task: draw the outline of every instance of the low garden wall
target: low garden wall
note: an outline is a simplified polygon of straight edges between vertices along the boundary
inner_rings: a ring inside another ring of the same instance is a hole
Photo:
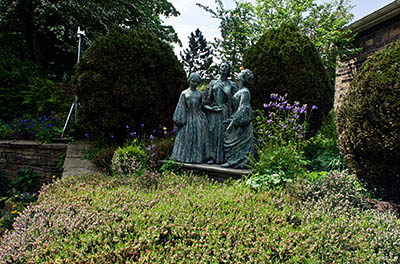
[[[40,144],[34,141],[22,141],[2,140],[0,143],[0,170],[6,173],[8,178],[10,181],[18,176],[19,171],[24,168],[32,169],[32,171],[37,173],[39,177],[38,188],[42,185],[42,183],[51,181],[53,175],[60,176],[62,173],[63,163],[67,147],[67,144],[61,143]],[[0,187],[4,188],[5,186]]]

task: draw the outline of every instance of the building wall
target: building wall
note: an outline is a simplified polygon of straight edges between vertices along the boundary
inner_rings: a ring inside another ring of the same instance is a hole
[[[348,61],[343,62],[339,62],[336,71],[336,81],[335,104],[335,110],[341,104],[347,90],[349,89],[350,83],[354,76],[361,68],[363,63],[373,54],[377,51],[382,49],[387,45],[399,39],[400,39],[400,14],[390,19],[365,30],[357,33],[355,40],[356,47],[362,48],[361,53],[357,56]]]

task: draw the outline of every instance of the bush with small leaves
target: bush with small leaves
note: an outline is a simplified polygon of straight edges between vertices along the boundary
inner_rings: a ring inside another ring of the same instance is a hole
[[[352,82],[350,87],[336,113],[339,149],[350,169],[356,174],[359,179],[368,184],[369,188],[385,199],[400,201],[400,156],[400,42],[397,42],[374,54],[363,66]]]
[[[82,60],[73,77],[74,88],[81,104],[79,115],[79,121],[92,136],[100,136],[113,137],[121,144],[126,136],[125,126],[128,126],[135,131],[140,131],[142,123],[145,130],[155,124],[163,124],[172,128],[172,116],[181,91],[186,87],[186,78],[183,68],[174,54],[172,48],[153,34],[145,31],[126,30],[115,28],[105,35],[97,39],[84,54]]]
[[[300,101],[305,104],[318,106],[318,110],[316,110],[310,120],[311,130],[315,132],[321,124],[324,115],[327,115],[332,108],[334,95],[334,87],[330,79],[329,75],[322,62],[320,55],[309,38],[301,34],[298,28],[294,24],[283,24],[279,29],[272,29],[264,34],[254,46],[250,47],[243,59],[243,66],[253,71],[255,78],[251,87],[252,99],[252,104],[255,109],[262,109],[265,98],[268,98],[270,94],[277,93],[283,95],[288,93],[288,100],[293,101]]]

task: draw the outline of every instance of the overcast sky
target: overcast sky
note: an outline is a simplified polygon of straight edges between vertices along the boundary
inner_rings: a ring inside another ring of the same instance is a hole
[[[215,7],[215,0],[169,0],[181,14],[179,17],[165,19],[164,24],[171,25],[173,26],[183,44],[183,50],[188,46],[188,36],[198,28],[201,30],[205,38],[209,41],[213,40],[215,37],[219,37],[219,21],[211,17],[211,14],[196,6],[196,3],[200,3],[206,6]],[[355,16],[354,21],[358,20],[367,15],[393,1],[394,0],[350,0],[353,5],[355,6],[352,12]],[[234,8],[234,0],[223,0],[225,8]],[[175,46],[175,52],[178,54],[181,48]],[[317,0],[317,2],[327,2],[323,0]]]

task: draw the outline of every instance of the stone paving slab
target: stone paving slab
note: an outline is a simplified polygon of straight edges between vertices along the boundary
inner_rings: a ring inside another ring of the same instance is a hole
[[[67,145],[67,150],[66,157],[64,162],[63,171],[63,176],[69,176],[87,174],[98,174],[102,171],[94,165],[91,161],[86,158],[90,146],[89,142],[83,141],[77,141]]]

